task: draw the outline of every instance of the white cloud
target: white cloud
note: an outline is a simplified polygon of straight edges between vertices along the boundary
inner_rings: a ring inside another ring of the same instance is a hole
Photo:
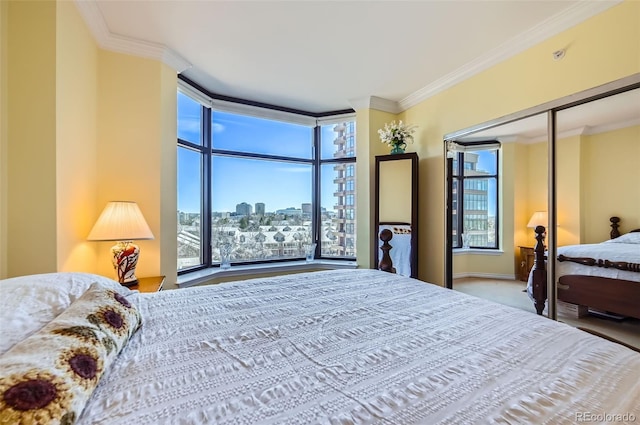
[[[200,131],[200,122],[198,118],[182,118],[179,123],[179,128],[185,132],[198,134]]]

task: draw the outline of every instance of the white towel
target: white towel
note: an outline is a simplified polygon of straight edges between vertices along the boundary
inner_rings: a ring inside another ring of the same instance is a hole
[[[404,276],[411,276],[411,225],[405,224],[390,224],[388,225],[380,225],[378,235],[384,230],[387,229],[393,233],[393,237],[389,243],[392,247],[389,253],[397,274]],[[382,250],[379,250],[379,260],[382,259]],[[379,243],[379,247],[381,247],[383,243],[378,237]]]

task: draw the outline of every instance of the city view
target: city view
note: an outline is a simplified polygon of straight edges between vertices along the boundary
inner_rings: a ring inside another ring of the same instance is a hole
[[[235,262],[280,259],[305,256],[305,246],[312,243],[311,203],[304,203],[299,208],[293,207],[267,212],[264,203],[249,204],[244,202],[237,205],[234,212],[214,212],[212,218],[213,262],[221,262],[220,251],[227,245],[231,250],[231,260]],[[180,212],[178,237],[179,255],[179,269],[191,267],[200,264],[200,214]],[[322,210],[322,220],[321,251],[323,256],[346,256],[345,251],[338,245],[340,222],[335,211]]]
[[[291,155],[295,158],[312,158],[312,128],[239,115],[214,111],[212,115],[212,136],[214,146],[232,146],[235,151],[247,151],[250,155],[211,155],[211,214],[207,219],[211,224],[211,260],[214,265],[221,263],[221,252],[230,251],[230,262],[234,263],[305,258],[305,247],[312,243],[314,214],[312,202],[314,166],[310,161],[283,160],[257,157],[253,152],[266,155]],[[323,258],[344,258],[355,257],[355,161],[324,163],[320,165],[320,190],[318,253]],[[203,262],[202,202],[203,184],[201,154],[194,149],[186,149],[178,145],[178,270],[200,266]],[[322,159],[355,158],[355,122],[340,123],[320,126]],[[200,106],[183,95],[178,95],[178,138],[196,143],[200,138]],[[283,139],[288,141],[286,146],[281,143]]]

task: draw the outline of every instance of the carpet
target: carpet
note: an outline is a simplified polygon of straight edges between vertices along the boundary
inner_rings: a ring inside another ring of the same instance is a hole
[[[462,278],[453,280],[453,289],[462,292],[527,311],[535,314],[533,303],[523,290],[526,289],[526,283],[518,280],[504,280],[481,278]],[[564,322],[572,326],[590,329],[621,341],[634,347],[640,348],[640,319],[626,318],[622,320],[609,319],[592,315],[582,318],[578,318],[574,306],[569,304],[559,303],[557,308],[558,316],[558,321]]]

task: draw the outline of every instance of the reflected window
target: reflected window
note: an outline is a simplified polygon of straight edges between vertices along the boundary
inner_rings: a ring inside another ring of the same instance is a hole
[[[453,248],[463,247],[463,234],[470,248],[491,249],[499,249],[498,234],[499,211],[498,206],[498,163],[499,149],[492,145],[485,147],[481,144],[474,144],[463,149],[455,154],[454,164],[452,209],[453,237]]]

